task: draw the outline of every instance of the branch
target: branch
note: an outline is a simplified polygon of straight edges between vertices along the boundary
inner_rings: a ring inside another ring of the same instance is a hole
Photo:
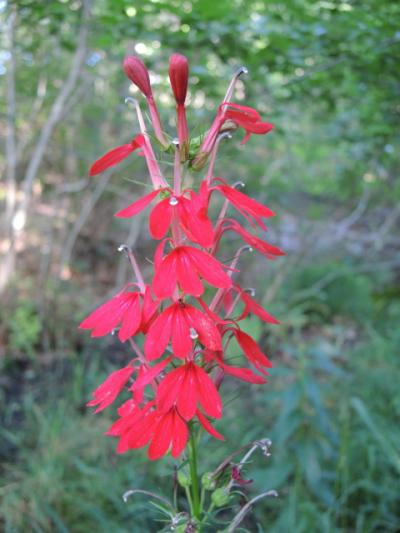
[[[55,127],[61,118],[65,104],[75,87],[81,72],[84,62],[86,56],[87,48],[88,22],[91,14],[91,0],[83,0],[82,15],[82,19],[78,37],[77,46],[68,77],[63,84],[54,102],[49,115],[43,127],[26,171],[23,183],[23,198],[21,204],[21,212],[26,213],[30,200],[32,186],[42,162],[47,145]]]

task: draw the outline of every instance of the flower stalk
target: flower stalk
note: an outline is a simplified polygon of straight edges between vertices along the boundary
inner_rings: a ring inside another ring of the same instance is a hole
[[[149,234],[157,242],[152,263],[154,272],[149,279],[142,274],[137,256],[124,244],[118,249],[127,255],[132,267],[134,279],[82,321],[80,327],[91,331],[93,338],[116,332],[121,342],[130,344],[133,354],[124,367],[113,372],[94,392],[88,406],[95,407],[97,412],[109,407],[123,394],[126,400],[117,407],[118,416],[106,434],[117,439],[117,454],[146,447],[149,460],[158,460],[168,454],[178,463],[172,505],[166,498],[136,488],[125,495],[146,494],[161,503],[172,530],[198,532],[212,523],[214,511],[233,502],[233,487],[248,485],[252,481],[241,477],[248,458],[260,447],[259,443],[251,443],[250,449],[239,464],[233,464],[234,453],[213,472],[206,473],[198,456],[199,445],[205,433],[223,442],[224,438],[216,427],[223,414],[224,380],[232,377],[254,385],[264,384],[272,361],[244,329],[242,321],[251,313],[269,325],[279,322],[239,285],[242,253],[255,250],[270,260],[283,255],[282,251],[255,233],[266,230],[266,221],[276,213],[241,191],[243,182],[229,182],[214,174],[221,141],[240,127],[245,131],[244,144],[252,134],[263,135],[272,130],[272,124],[263,121],[256,110],[232,102],[235,84],[245,69],[241,68],[235,73],[210,129],[193,152],[186,115],[189,68],[187,59],[182,54],[173,54],[169,66],[169,78],[176,103],[177,121],[177,137],[170,145],[164,134],[146,66],[138,57],[130,56],[124,60],[124,69],[128,77],[141,91],[149,106],[152,131],[166,153],[173,154],[173,175],[167,181],[156,157],[147,125],[138,101],[129,97],[127,101],[135,106],[139,131],[132,140],[106,153],[91,166],[90,174],[94,176],[120,163],[135,152],[144,156],[153,190],[119,210],[115,216],[120,219],[132,218],[151,206],[148,222]],[[228,254],[229,260],[218,257],[222,239],[229,230],[245,242]],[[230,344],[234,340],[242,351],[242,366],[234,366],[229,358]],[[194,181],[193,170],[201,171],[208,160],[209,165],[202,179],[192,187],[187,186]],[[178,492],[186,494],[187,506],[180,510]],[[219,204],[219,214],[213,212],[214,197]],[[234,521],[239,524],[245,513],[238,513]],[[250,226],[250,232],[245,228],[242,219]],[[246,512],[257,499],[250,500]]]

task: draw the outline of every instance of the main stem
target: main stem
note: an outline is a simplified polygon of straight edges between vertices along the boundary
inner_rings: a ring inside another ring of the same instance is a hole
[[[195,518],[200,519],[201,515],[200,493],[199,490],[199,482],[197,470],[197,458],[196,439],[195,430],[191,427],[190,436],[190,448],[189,457],[190,469],[191,483],[192,495],[193,513]]]

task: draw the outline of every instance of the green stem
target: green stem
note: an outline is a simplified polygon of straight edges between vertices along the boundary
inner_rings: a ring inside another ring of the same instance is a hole
[[[191,482],[192,492],[192,496],[193,514],[195,518],[200,519],[201,513],[201,509],[199,487],[199,483],[197,471],[197,459],[196,440],[195,433],[193,428],[191,428],[190,443],[190,452],[189,456],[190,468]]]

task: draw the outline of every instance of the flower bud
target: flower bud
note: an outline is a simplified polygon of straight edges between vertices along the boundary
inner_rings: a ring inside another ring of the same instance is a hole
[[[216,484],[212,472],[208,472],[204,473],[201,479],[201,481],[202,485],[205,490],[214,490],[216,486]]]
[[[217,488],[211,495],[211,499],[213,503],[216,507],[221,507],[225,505],[229,502],[229,493],[226,492],[225,488]]]
[[[146,97],[150,97],[152,93],[150,82],[149,74],[147,69],[143,62],[138,58],[134,56],[128,56],[124,59],[123,66],[124,70],[127,76],[140,90]]]
[[[171,56],[169,66],[169,73],[170,81],[175,98],[177,104],[184,104],[185,102],[187,92],[188,82],[189,67],[187,58],[179,53],[176,53]]]
[[[188,475],[184,470],[180,469],[179,471],[178,469],[177,476],[178,482],[183,488],[190,487],[191,485],[191,479]]]

